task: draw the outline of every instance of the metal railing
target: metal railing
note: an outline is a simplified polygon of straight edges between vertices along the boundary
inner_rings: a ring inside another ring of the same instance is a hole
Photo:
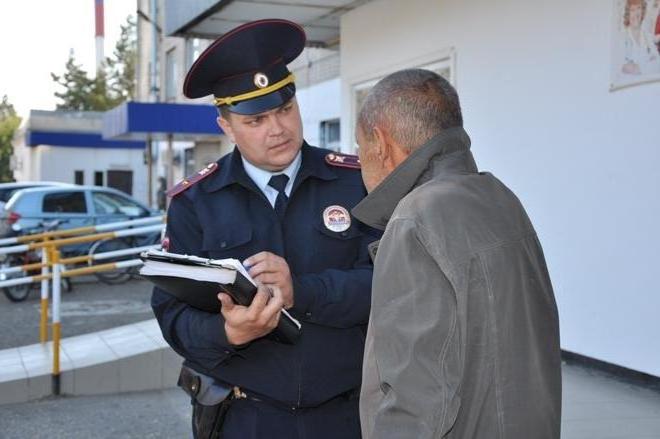
[[[146,218],[64,230],[57,230],[10,238],[0,239],[0,255],[37,251],[41,251],[41,262],[38,262],[0,269],[0,275],[4,275],[41,269],[41,274],[0,281],[0,288],[9,287],[41,281],[40,332],[40,340],[42,344],[48,341],[49,280],[52,282],[52,310],[51,317],[53,341],[53,358],[52,387],[54,395],[60,395],[60,354],[61,332],[60,307],[61,303],[61,279],[142,265],[140,258],[92,265],[86,267],[66,269],[64,265],[84,262],[99,261],[139,253],[146,250],[159,247],[157,244],[85,255],[62,258],[60,248],[64,246],[133,236],[163,231],[165,216]],[[144,225],[158,222],[161,224]],[[27,243],[19,245],[10,244]]]

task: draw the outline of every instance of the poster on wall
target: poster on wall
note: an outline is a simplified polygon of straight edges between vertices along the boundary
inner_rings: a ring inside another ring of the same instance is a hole
[[[660,0],[614,0],[614,19],[612,36],[612,57],[611,90],[654,81],[660,81]]]

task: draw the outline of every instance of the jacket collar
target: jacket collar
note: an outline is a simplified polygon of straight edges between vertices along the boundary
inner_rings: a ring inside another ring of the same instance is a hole
[[[470,139],[462,126],[442,131],[414,152],[382,181],[368,196],[352,209],[353,215],[364,223],[377,229],[384,230],[388,222],[399,202],[416,187],[440,175],[477,172],[477,168],[470,150]]]
[[[329,151],[320,148],[316,148],[309,145],[304,141],[301,149],[302,155],[302,163],[292,189],[292,193],[308,178],[316,178],[328,181],[337,179],[338,177],[334,169],[327,165],[325,161],[325,157]]]
[[[245,170],[242,161],[242,157],[237,147],[235,147],[230,156],[220,160],[220,168],[218,172],[202,182],[202,189],[206,192],[213,192],[224,188],[233,184],[238,184],[255,191],[260,192],[257,186],[248,175]],[[324,159],[325,152],[321,149],[312,147],[304,141],[301,150],[302,162],[292,189],[292,193],[307,177],[314,177],[325,180],[332,180],[337,178],[337,174],[325,164]]]

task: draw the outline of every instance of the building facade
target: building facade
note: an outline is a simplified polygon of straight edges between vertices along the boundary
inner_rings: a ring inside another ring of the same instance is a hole
[[[451,69],[449,74],[461,97],[466,127],[472,138],[475,155],[482,170],[490,170],[512,188],[525,204],[543,243],[559,306],[563,349],[660,377],[660,350],[654,348],[660,324],[655,315],[660,303],[655,273],[660,237],[655,222],[660,210],[660,126],[655,109],[660,93],[660,82],[649,82],[626,88],[612,88],[610,69],[612,62],[611,39],[616,29],[617,2],[563,0],[544,4],[522,0],[498,2],[466,2],[458,0],[379,0],[364,5],[341,16],[342,136],[349,136],[361,90],[371,82],[399,68],[431,66]],[[647,12],[652,10],[653,1],[647,1]]]
[[[482,169],[492,171],[517,193],[530,213],[544,246],[560,310],[562,349],[660,377],[660,350],[655,349],[655,334],[660,333],[660,321],[655,315],[660,303],[654,272],[660,240],[654,221],[660,212],[660,143],[660,126],[655,109],[660,93],[660,73],[631,87],[631,79],[622,87],[613,82],[612,70],[619,52],[628,51],[632,42],[611,43],[625,25],[624,0],[543,3],[514,0],[498,2],[447,0],[339,0],[326,4],[304,1],[267,6],[262,3],[206,1],[195,4],[165,0],[173,12],[164,19],[167,35],[215,37],[240,22],[260,17],[288,18],[304,25],[312,46],[334,49],[339,55],[339,77],[300,90],[307,139],[311,142],[316,131],[321,139],[320,120],[335,131],[339,122],[339,149],[354,152],[355,115],[363,98],[377,80],[398,69],[417,67],[432,69],[448,78],[460,92],[466,128],[472,137],[474,153]],[[659,62],[651,44],[642,52],[625,55],[650,58],[636,64],[628,58],[620,71],[641,75]],[[644,0],[647,8],[639,26],[656,23],[660,1]]]
[[[41,180],[112,187],[123,191],[142,201],[146,199],[146,173],[144,163],[144,142],[134,141],[115,141],[103,139],[101,134],[103,112],[79,112],[31,110],[28,118],[19,131],[14,142],[14,154],[12,158],[13,177],[18,181],[37,181]]]

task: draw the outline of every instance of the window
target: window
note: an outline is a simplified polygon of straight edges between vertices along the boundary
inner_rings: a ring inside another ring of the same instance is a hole
[[[202,51],[202,40],[195,38],[186,39],[185,57],[186,59],[186,70],[188,70],[192,65],[194,61],[198,58]]]
[[[87,209],[85,199],[84,192],[80,191],[76,191],[74,192],[65,192],[49,193],[44,195],[42,210],[46,213],[86,213]]]
[[[82,170],[78,170],[74,171],[74,183],[79,185],[83,185],[84,183],[84,171]]]
[[[351,135],[352,141],[349,143],[353,145],[353,151],[350,152],[357,154],[358,145],[355,139],[355,130],[357,126],[357,117],[361,108],[369,92],[378,81],[380,78],[359,83],[353,87],[353,111],[351,121],[351,125],[353,128],[351,132],[352,136]]]
[[[340,149],[340,119],[334,119],[320,122],[320,145],[321,147],[337,151],[341,150]]]
[[[104,184],[104,176],[102,171],[95,171],[94,178],[94,185],[99,186],[103,186]]]
[[[107,186],[112,188],[117,189],[127,194],[132,195],[133,171],[117,170],[107,170]]]
[[[122,214],[133,217],[144,216],[148,214],[147,210],[138,204],[131,200],[116,194],[103,192],[92,192],[92,198],[96,214]]]
[[[176,101],[177,93],[177,73],[176,56],[176,52],[175,47],[166,52],[165,67],[165,76],[166,74],[165,83],[165,102],[172,102]]]
[[[438,56],[436,61],[419,65],[406,66],[405,68],[418,68],[430,70],[438,74],[449,81],[452,85],[456,86],[455,75],[455,53],[453,49],[442,51],[444,52]],[[386,74],[377,78],[364,81],[353,85],[353,99],[351,121],[352,133],[355,133],[357,116],[369,92],[377,82],[385,76]],[[356,151],[358,146],[355,142],[355,138],[353,136],[353,151]]]
[[[13,192],[13,189],[6,189],[4,190],[0,190],[0,201],[5,202],[7,202]]]
[[[22,189],[33,187],[31,186],[17,186],[6,189],[4,189],[0,190],[0,201],[6,203],[10,199],[13,194]]]
[[[184,175],[188,176],[194,173],[196,169],[195,165],[194,152],[194,148],[186,148],[184,151]]]

